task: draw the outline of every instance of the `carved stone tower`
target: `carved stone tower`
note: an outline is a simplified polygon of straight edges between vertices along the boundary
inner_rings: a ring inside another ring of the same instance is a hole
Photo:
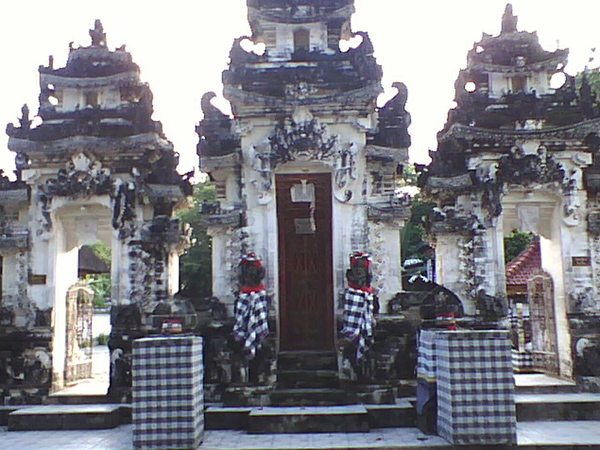
[[[192,187],[176,171],[178,156],[162,132],[161,124],[152,120],[152,94],[148,86],[140,81],[139,68],[125,48],[109,51],[101,22],[97,21],[90,33],[92,44],[86,47],[71,48],[66,67],[54,68],[52,56],[47,67],[40,66],[40,104],[38,113],[41,123],[34,127],[25,105],[19,126],[8,125],[9,149],[16,153],[17,182],[2,179],[0,202],[3,214],[0,253],[3,258],[2,302],[0,335],[4,372],[13,374],[0,380],[4,396],[18,396],[21,388],[42,395],[61,388],[68,379],[77,378],[75,361],[69,362],[70,333],[83,323],[72,317],[67,293],[78,280],[78,248],[102,240],[112,249],[112,275],[111,392],[118,398],[127,392],[131,340],[154,331],[160,326],[152,317],[158,304],[175,305],[170,296],[178,289],[178,254],[185,246],[185,234],[172,213],[186,203]],[[75,339],[73,346],[86,346]]]
[[[486,35],[468,52],[466,69],[461,71],[456,82],[456,107],[449,112],[448,122],[438,136],[438,151],[432,154],[433,161],[421,175],[420,182],[426,193],[438,201],[438,206],[430,226],[431,235],[435,241],[439,282],[459,295],[469,314],[488,318],[503,314],[506,286],[503,239],[515,229],[533,233],[540,237],[543,279],[548,287],[541,290],[532,285],[532,291],[539,294],[528,300],[530,308],[544,309],[542,316],[552,319],[542,327],[549,331],[537,351],[538,368],[566,377],[590,377],[592,372],[584,368],[582,339],[593,348],[599,348],[597,340],[590,340],[580,334],[600,314],[600,304],[597,299],[600,282],[598,271],[597,182],[595,156],[598,150],[599,114],[598,106],[584,75],[578,89],[574,78],[564,73],[568,50],[545,51],[540,45],[536,34],[517,30],[517,18],[509,4],[502,19],[501,33],[497,36]]]
[[[376,101],[381,91],[381,69],[373,56],[373,47],[367,33],[350,31],[350,21],[354,8],[354,0],[248,0],[248,14],[253,36],[236,39],[230,53],[230,68],[223,73],[224,95],[232,104],[233,120],[224,115],[209,102],[214,94],[206,94],[202,103],[204,118],[197,129],[201,139],[198,148],[202,170],[209,172],[217,187],[218,206],[205,209],[213,242],[213,291],[231,310],[238,285],[235,270],[242,254],[250,250],[262,258],[266,272],[265,283],[273,298],[271,313],[278,323],[279,348],[283,350],[318,349],[333,350],[336,339],[336,317],[342,312],[338,300],[344,293],[349,256],[354,251],[369,252],[373,260],[374,286],[384,312],[390,299],[400,290],[400,231],[410,208],[398,199],[395,189],[411,141],[407,131],[411,116],[404,110],[408,92],[402,83],[395,84],[398,94],[382,108],[377,108]],[[359,35],[359,45],[344,52],[340,50],[340,41]]]

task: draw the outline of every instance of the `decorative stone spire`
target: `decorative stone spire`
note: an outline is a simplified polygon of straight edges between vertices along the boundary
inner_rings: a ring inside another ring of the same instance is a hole
[[[506,6],[505,11],[502,18],[502,23],[501,34],[510,33],[514,33],[518,31],[517,29],[518,17],[513,14],[513,9],[512,4],[508,3]]]
[[[98,18],[95,21],[94,29],[89,29],[89,34],[92,40],[92,46],[107,46],[106,34],[104,31],[102,23]]]

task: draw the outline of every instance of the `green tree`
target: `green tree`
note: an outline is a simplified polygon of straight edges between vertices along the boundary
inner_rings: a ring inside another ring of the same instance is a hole
[[[110,299],[112,286],[110,273],[102,273],[98,274],[90,274],[85,277],[85,281],[89,283],[94,292],[93,305],[97,308],[102,308],[106,307],[106,301]],[[111,267],[111,247],[103,242],[100,241],[88,246],[96,256],[100,259],[109,267]]]
[[[529,247],[535,238],[535,235],[532,233],[523,232],[515,228],[508,237],[504,238],[505,258],[505,263],[509,262],[516,258],[522,252]]]
[[[429,215],[436,203],[420,200],[418,195],[413,198],[411,210],[411,217],[405,226],[402,232],[402,260],[413,258],[424,258],[424,254],[426,229],[425,228],[425,220]]]
[[[408,164],[403,166],[403,175],[398,184],[402,191],[408,192],[412,196],[411,217],[402,230],[402,260],[414,258],[424,258],[426,249],[425,240],[426,231],[425,226],[425,220],[429,215],[436,203],[432,202],[423,201],[417,186],[418,177],[414,165]]]
[[[180,284],[182,294],[189,298],[200,298],[212,295],[212,265],[211,261],[212,245],[212,239],[207,233],[207,227],[200,215],[201,206],[203,202],[214,202],[216,198],[215,188],[213,184],[209,182],[194,184],[193,206],[189,209],[179,212],[178,216],[182,221],[191,225],[192,229],[192,245],[180,259]]]

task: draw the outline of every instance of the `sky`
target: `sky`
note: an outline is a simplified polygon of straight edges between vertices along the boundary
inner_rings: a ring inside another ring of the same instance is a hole
[[[180,172],[186,172],[197,166],[195,125],[202,119],[200,100],[203,93],[213,91],[219,95],[214,104],[224,109],[228,107],[222,96],[221,72],[227,68],[229,51],[234,39],[248,34],[246,0],[172,0],[168,2],[149,0],[27,0],[3,4],[0,20],[0,81],[3,88],[0,100],[0,168],[9,173],[14,169],[14,154],[7,149],[6,123],[17,121],[22,104],[28,103],[32,112],[37,111],[39,90],[38,65],[47,65],[49,55],[54,55],[55,67],[62,67],[66,61],[69,42],[86,46],[91,42],[88,33],[96,18],[102,20],[110,49],[125,45],[140,68],[142,80],[149,83],[154,93],[154,119],[162,121],[167,138],[173,142],[180,155]],[[375,48],[375,55],[384,72],[383,84],[386,91],[379,99],[381,104],[394,95],[393,82],[402,81],[407,85],[409,93],[407,109],[413,116],[409,131],[412,137],[411,161],[428,162],[428,150],[436,149],[436,134],[443,126],[454,99],[454,82],[460,69],[465,67],[467,53],[485,32],[494,35],[499,33],[506,0],[356,0],[356,11],[352,23],[353,31],[368,31]],[[596,0],[512,0],[514,13],[519,16],[519,30],[537,31],[544,49],[552,51],[558,47],[571,49],[567,72],[571,74],[600,64],[600,2]],[[589,62],[593,48],[598,48],[598,61]]]

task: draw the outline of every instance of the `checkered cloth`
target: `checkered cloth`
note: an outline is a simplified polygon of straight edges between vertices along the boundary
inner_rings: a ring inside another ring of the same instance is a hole
[[[534,362],[532,353],[528,351],[520,351],[513,349],[512,352],[512,358],[513,370],[516,372],[525,372],[534,370]]]
[[[132,388],[132,406],[133,440],[135,449],[197,448],[202,441],[204,426],[204,410],[202,338],[190,336],[162,338],[147,338],[135,340],[133,344]]]
[[[418,345],[417,372],[417,378],[429,382],[436,383],[436,344],[437,332],[430,330],[420,330],[419,334]]]
[[[356,352],[356,362],[361,363],[366,361],[366,356],[373,339],[374,331],[376,324],[374,314],[374,294],[351,288],[348,288],[345,295],[344,312],[344,325],[341,333],[356,343],[357,347]]]
[[[263,340],[269,334],[268,317],[268,303],[266,293],[263,289],[262,291],[247,293],[240,293],[238,298],[234,306],[234,312],[235,322],[233,330],[234,339],[243,344],[245,352],[249,359],[253,359],[260,348]]]
[[[511,344],[508,331],[495,331],[458,331],[438,332],[436,342],[436,358],[438,413],[438,435],[456,445],[509,445],[516,444],[516,419],[514,393],[514,382],[511,355]]]

